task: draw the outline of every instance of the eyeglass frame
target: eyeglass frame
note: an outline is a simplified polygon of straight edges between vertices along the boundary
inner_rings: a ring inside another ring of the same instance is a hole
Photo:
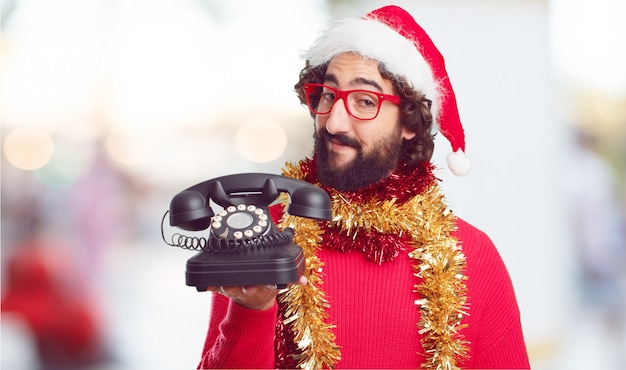
[[[340,90],[324,84],[318,83],[305,83],[303,85],[307,106],[311,112],[322,115],[329,114],[332,110],[332,109],[339,99],[343,100],[347,113],[352,117],[358,120],[365,121],[373,120],[379,115],[383,101],[387,101],[400,106],[401,100],[400,96],[386,94],[376,91],[362,89],[346,90]],[[376,114],[370,118],[359,118],[353,114],[349,106],[347,97],[353,92],[361,92],[374,94],[378,97],[379,101]],[[329,89],[335,93],[335,98],[327,112],[323,113],[318,112],[316,107],[314,109],[310,101],[311,89],[315,87],[319,87]]]

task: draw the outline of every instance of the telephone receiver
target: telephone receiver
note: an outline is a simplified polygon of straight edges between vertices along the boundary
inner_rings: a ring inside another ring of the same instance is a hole
[[[171,245],[200,251],[188,260],[186,266],[186,285],[196,287],[198,291],[205,291],[208,286],[262,285],[275,285],[280,288],[297,281],[304,271],[304,257],[302,248],[292,242],[293,230],[287,228],[282,232],[276,227],[268,209],[281,193],[289,194],[289,204],[285,212],[295,216],[324,220],[331,220],[330,198],[326,191],[308,182],[280,175],[260,173],[242,173],[215,178],[195,185],[175,195],[170,203],[169,212],[169,225],[188,231],[199,231],[209,229],[209,237],[193,237],[177,234],[168,243],[162,230],[164,241]],[[224,208],[216,213],[211,207],[211,201]]]

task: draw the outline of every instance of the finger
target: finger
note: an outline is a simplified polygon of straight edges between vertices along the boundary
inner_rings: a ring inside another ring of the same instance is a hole
[[[308,280],[303,274],[297,281],[289,284],[288,287],[299,286],[305,286],[308,284]]]
[[[303,275],[299,278],[298,283],[298,284],[304,286],[308,284],[308,278],[305,276]]]
[[[278,289],[276,284],[273,285],[259,285],[243,286],[241,287],[242,293],[247,295],[265,292],[270,292]]]

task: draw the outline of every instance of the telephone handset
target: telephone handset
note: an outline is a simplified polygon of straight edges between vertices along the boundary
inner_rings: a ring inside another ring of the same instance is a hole
[[[208,286],[260,285],[272,284],[282,287],[298,280],[304,271],[304,256],[301,248],[292,242],[293,230],[289,229],[281,231],[275,226],[269,212],[269,206],[283,192],[289,193],[290,200],[286,212],[295,216],[324,220],[329,220],[331,216],[329,195],[322,189],[310,183],[280,175],[259,173],[244,173],[215,178],[195,185],[177,194],[170,203],[169,214],[170,225],[189,231],[210,230],[207,238],[194,238],[176,233],[170,242],[164,239],[167,244],[201,251],[186,262],[186,284],[204,292]],[[216,214],[210,206],[210,200],[224,208]]]

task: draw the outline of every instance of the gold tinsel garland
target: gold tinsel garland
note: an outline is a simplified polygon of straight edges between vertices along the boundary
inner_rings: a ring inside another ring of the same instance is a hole
[[[283,223],[297,231],[293,241],[303,248],[306,264],[305,275],[309,282],[304,286],[296,285],[280,296],[280,302],[286,304],[283,323],[288,326],[294,335],[293,341],[297,344],[297,348],[300,352],[295,359],[299,366],[304,369],[310,369],[333,368],[335,363],[340,360],[341,356],[339,348],[335,343],[335,336],[332,330],[334,326],[326,323],[328,316],[326,310],[329,305],[321,286],[323,282],[322,275],[322,268],[323,264],[316,255],[321,241],[321,231],[314,220],[299,218],[287,215]]]
[[[445,206],[443,197],[437,185],[433,184],[424,192],[401,204],[396,204],[396,200],[374,200],[364,203],[350,202],[337,192],[331,191],[332,226],[350,235],[372,228],[383,234],[410,235],[412,251],[408,255],[414,262],[414,275],[422,280],[414,285],[414,290],[419,298],[414,301],[420,312],[420,319],[417,324],[425,359],[421,367],[432,369],[458,369],[457,362],[466,356],[468,342],[464,341],[459,332],[465,325],[460,323],[466,313],[465,257],[457,241],[451,234],[456,227],[456,218]],[[336,345],[332,325],[326,323],[328,302],[321,287],[323,281],[322,270],[323,264],[316,255],[323,240],[323,234],[318,221],[285,215],[281,227],[292,227],[296,232],[294,242],[303,248],[307,264],[305,275],[309,282],[306,286],[295,286],[280,296],[280,303],[285,305],[284,322],[291,330],[300,353],[296,359],[300,367],[305,369],[332,368],[341,359],[340,348]],[[288,176],[303,179],[304,175],[297,166],[288,166],[283,173]]]

